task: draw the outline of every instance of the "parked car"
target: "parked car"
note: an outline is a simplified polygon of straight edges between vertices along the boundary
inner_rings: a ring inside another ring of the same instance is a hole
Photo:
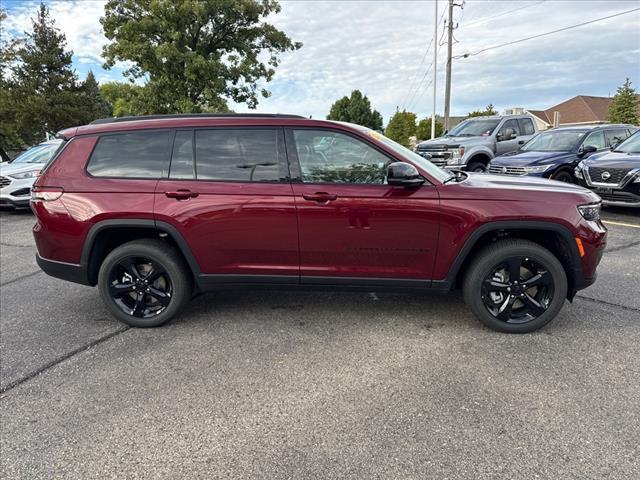
[[[594,155],[579,163],[575,170],[575,174],[580,184],[590,189],[599,195],[604,205],[633,207],[640,208],[640,131],[639,130],[625,141],[617,146],[610,152]]]
[[[424,157],[429,156],[432,162],[438,166],[451,169],[458,169],[475,172],[484,172],[491,160],[497,156],[516,150],[537,132],[536,124],[529,115],[512,115],[508,116],[491,116],[470,118],[462,122],[442,137],[421,142],[416,146],[416,152]]]
[[[596,280],[596,269],[606,244],[607,233],[599,218],[599,196],[578,186],[566,186],[538,179],[516,179],[443,170],[419,155],[376,132],[357,125],[282,115],[240,115],[236,114],[112,119],[60,132],[65,145],[36,181],[31,204],[38,220],[34,228],[38,264],[50,275],[86,285],[97,285],[107,307],[116,318],[135,327],[159,326],[178,313],[194,293],[232,287],[261,287],[374,290],[402,289],[414,292],[448,292],[461,285],[468,306],[485,325],[501,332],[533,332],[555,318],[567,299]]]
[[[59,139],[53,140],[41,143],[27,150],[18,156],[12,162],[4,162],[0,164],[0,207],[15,209],[16,208],[28,208],[31,195],[31,188],[40,171],[51,158],[63,141]]]
[[[630,125],[599,125],[589,127],[579,126],[554,128],[537,134],[518,151],[495,158],[489,165],[489,173],[501,175],[522,176],[526,175],[547,178],[569,183],[575,183],[574,169],[581,160],[597,152],[610,149],[626,139],[637,129]]]

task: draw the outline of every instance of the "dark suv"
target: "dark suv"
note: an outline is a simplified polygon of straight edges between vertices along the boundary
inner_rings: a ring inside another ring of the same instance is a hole
[[[556,128],[539,133],[517,151],[495,158],[489,165],[489,172],[495,174],[517,176],[534,176],[552,179],[569,183],[575,183],[574,170],[580,161],[587,158],[596,152],[604,151],[613,148],[631,135],[637,128],[630,125],[599,125],[597,126],[577,126]]]
[[[518,179],[447,171],[374,131],[356,125],[283,115],[194,115],[111,119],[59,132],[66,144],[39,177],[33,189],[32,208],[38,218],[34,230],[40,267],[50,275],[87,285],[97,285],[107,307],[118,319],[137,327],[164,325],[196,292],[232,287],[330,288],[375,291],[380,289],[447,292],[461,285],[469,307],[487,327],[506,332],[530,332],[554,319],[566,300],[593,282],[608,234],[599,219],[600,198],[586,189],[537,179]]]

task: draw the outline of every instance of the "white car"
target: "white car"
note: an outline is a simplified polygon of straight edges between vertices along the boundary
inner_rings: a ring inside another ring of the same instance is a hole
[[[31,195],[31,188],[41,170],[52,157],[62,143],[61,139],[56,139],[41,143],[35,146],[30,148],[21,154],[12,161],[0,163],[0,207],[19,208],[29,207],[29,203]]]

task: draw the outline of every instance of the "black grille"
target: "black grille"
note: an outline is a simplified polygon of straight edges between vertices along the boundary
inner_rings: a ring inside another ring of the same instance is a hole
[[[589,175],[592,182],[600,183],[615,184],[615,185],[619,184],[626,175],[631,169],[619,168],[611,168],[593,167],[589,167]],[[603,174],[607,177],[607,173],[609,174],[608,178],[604,178],[603,179]]]
[[[9,178],[2,176],[0,176],[0,187],[4,187],[11,184],[11,180]]]
[[[640,196],[635,195],[624,191],[616,191],[609,193],[597,193],[604,201],[616,202],[633,203],[640,203]]]

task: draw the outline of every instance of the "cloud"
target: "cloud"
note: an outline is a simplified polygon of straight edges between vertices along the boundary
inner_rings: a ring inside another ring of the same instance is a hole
[[[399,107],[407,107],[422,116],[430,115],[432,91],[426,87],[432,76],[431,72],[420,82],[432,58],[432,51],[425,58],[425,51],[433,33],[433,4],[429,2],[382,1],[325,2],[321,1],[284,1],[281,13],[268,19],[293,39],[305,43],[301,50],[285,54],[273,80],[266,86],[273,94],[260,102],[259,111],[299,113],[323,119],[333,101],[355,89],[361,89],[386,119]],[[631,14],[453,61],[452,114],[463,114],[491,103],[499,109],[517,106],[528,108],[545,108],[577,94],[610,95],[629,75],[636,86],[640,86],[640,11]],[[456,9],[454,19],[459,25],[455,32],[454,56],[553,30],[633,8],[638,3],[621,1],[541,1],[519,2],[468,0],[463,11]],[[105,41],[99,21],[105,1],[48,2],[55,22],[66,34],[69,47],[74,50],[76,67],[81,72],[91,67],[100,80],[121,78],[123,65],[108,72],[101,70],[101,51]],[[29,19],[37,4],[10,4],[9,28],[20,31],[29,28]],[[445,48],[441,45],[438,59],[438,112],[443,111]],[[247,111],[246,106],[236,104],[235,111]],[[440,13],[446,2],[440,1]]]

